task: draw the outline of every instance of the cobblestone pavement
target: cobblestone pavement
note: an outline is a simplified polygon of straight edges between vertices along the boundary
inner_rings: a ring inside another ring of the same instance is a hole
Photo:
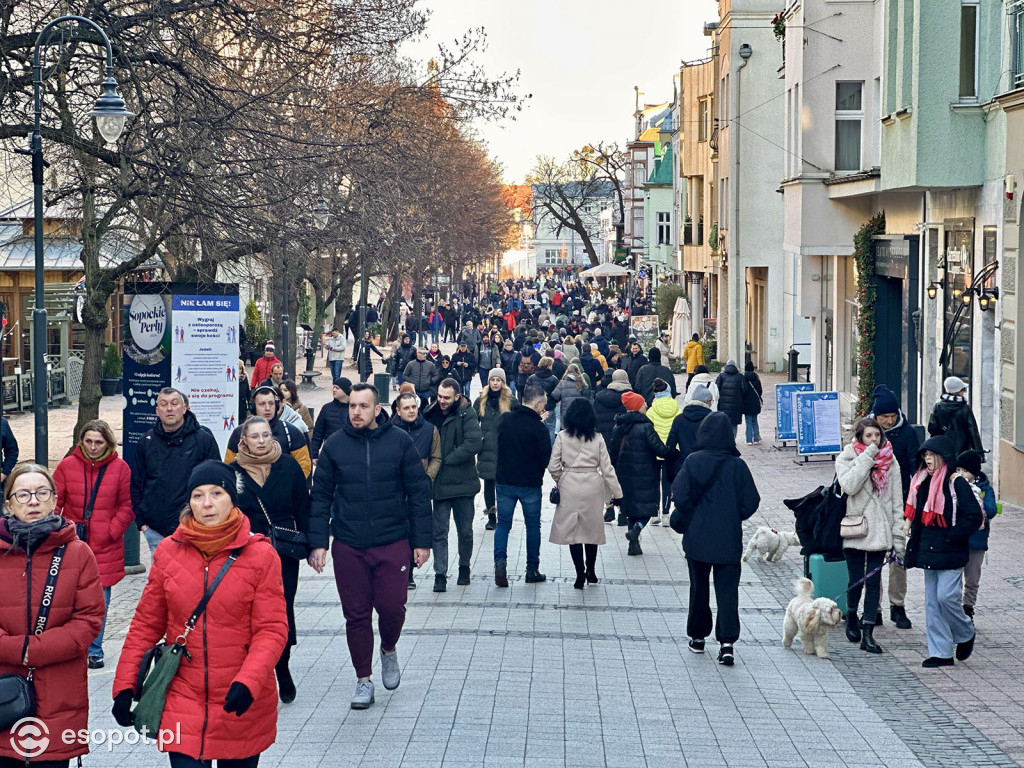
[[[472,585],[434,595],[430,564],[418,574],[399,651],[404,674],[401,688],[389,693],[378,684],[376,705],[360,713],[347,708],[355,681],[344,639],[343,619],[329,568],[321,577],[304,567],[296,607],[300,642],[292,657],[299,698],[280,709],[278,741],[265,755],[264,765],[311,766],[680,766],[1010,766],[1024,763],[1024,657],[1018,651],[1024,570],[1014,552],[1024,537],[1020,510],[1008,508],[995,522],[978,605],[979,643],[971,660],[943,670],[922,670],[925,654],[922,575],[911,571],[907,606],[915,628],[896,632],[888,621],[875,635],[887,653],[872,657],[846,641],[841,630],[831,633],[829,662],[781,646],[781,619],[802,561],[794,548],[779,563],[745,565],[739,595],[743,630],[733,669],[717,666],[713,641],[703,657],[686,649],[687,578],[678,534],[653,526],[643,533],[644,557],[627,557],[621,528],[610,525],[596,565],[601,584],[574,591],[569,552],[545,541],[553,512],[544,495],[541,564],[549,582],[538,585],[524,583],[525,543],[518,515],[509,545],[510,589],[493,586],[492,536],[476,518]],[[781,502],[831,480],[832,463],[794,464],[792,450],[773,451],[775,377],[766,376],[761,446],[742,446],[762,495],[762,508],[747,524],[792,529],[792,515]],[[90,673],[93,728],[115,728],[109,712],[113,666],[146,576],[135,576],[115,587],[107,633],[107,668]],[[87,766],[166,766],[154,746],[96,746]],[[322,387],[306,400],[318,405],[329,390]]]

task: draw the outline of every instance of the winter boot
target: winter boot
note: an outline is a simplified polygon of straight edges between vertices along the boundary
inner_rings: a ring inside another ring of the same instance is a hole
[[[470,566],[459,566],[457,585],[462,586],[470,585]]]
[[[861,641],[861,632],[857,613],[854,611],[848,611],[846,618],[846,636],[849,641],[855,643]]]
[[[628,519],[624,513],[620,512],[617,519],[617,525],[623,527],[628,525]]]
[[[496,526],[496,512],[493,507],[487,510],[487,521],[485,525],[485,530],[491,531],[495,530]]]
[[[874,625],[865,621],[862,624],[862,637],[860,645],[860,649],[872,654],[881,654],[884,650],[874,641],[873,634]]]
[[[639,539],[633,539],[629,541],[627,551],[627,555],[633,556],[637,556],[644,555],[640,544]]]
[[[507,577],[507,561],[504,559],[495,560],[495,584],[499,587],[507,588],[509,584]]]
[[[286,704],[293,702],[296,696],[296,688],[289,669],[291,647],[287,645],[275,667],[275,671],[278,683],[279,695],[282,702]]]
[[[894,606],[896,605],[890,607],[890,620],[894,622],[896,627],[900,629],[908,629],[912,628],[912,624],[906,613],[904,606]]]
[[[615,514],[614,509],[610,507],[606,509],[604,516],[604,523],[611,523],[615,521]]]
[[[525,583],[540,583],[546,581],[546,575],[540,572],[538,568],[527,569],[525,577]]]

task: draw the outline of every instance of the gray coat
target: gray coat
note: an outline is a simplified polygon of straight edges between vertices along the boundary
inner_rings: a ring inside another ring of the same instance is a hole
[[[564,420],[566,412],[569,406],[575,399],[580,398],[589,399],[591,392],[589,386],[582,389],[577,388],[574,374],[567,374],[555,387],[551,394],[552,399],[559,403],[559,408],[560,418]]]

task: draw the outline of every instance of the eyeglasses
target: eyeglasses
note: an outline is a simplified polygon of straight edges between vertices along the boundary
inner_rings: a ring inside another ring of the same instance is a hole
[[[49,488],[42,488],[35,491],[30,491],[22,489],[15,492],[10,495],[18,502],[24,504],[29,502],[33,497],[40,502],[45,502],[51,499],[54,495],[54,491]]]

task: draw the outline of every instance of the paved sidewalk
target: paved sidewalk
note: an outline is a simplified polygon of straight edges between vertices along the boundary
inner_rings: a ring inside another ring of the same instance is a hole
[[[740,602],[743,631],[733,669],[716,665],[717,643],[702,657],[686,649],[687,578],[678,534],[652,526],[643,535],[644,557],[627,557],[622,527],[608,526],[609,543],[600,549],[597,568],[601,583],[577,592],[569,552],[546,541],[553,510],[544,491],[541,568],[549,577],[545,585],[524,584],[525,542],[518,514],[509,544],[510,589],[493,586],[492,537],[477,516],[472,585],[434,595],[430,564],[418,574],[399,651],[404,681],[394,693],[377,686],[375,706],[360,713],[347,708],[356,680],[348,658],[341,612],[330,568],[320,577],[304,566],[296,606],[300,642],[292,657],[299,698],[280,709],[278,742],[263,758],[267,766],[595,766],[890,766],[1010,766],[1024,762],[1024,657],[1018,651],[1024,570],[1016,551],[1024,537],[1020,510],[1008,509],[995,523],[978,606],[979,647],[970,661],[945,670],[921,670],[924,655],[922,576],[912,570],[907,605],[915,629],[897,632],[887,623],[876,635],[887,653],[869,657],[837,631],[830,636],[830,661],[781,648],[781,620],[802,562],[794,548],[778,564],[751,563],[743,569]],[[745,532],[763,524],[792,530],[792,515],[781,502],[831,480],[832,463],[795,465],[792,451],[770,450],[774,424],[773,377],[766,376],[761,446],[742,446],[764,501]],[[92,728],[115,728],[109,713],[113,667],[146,576],[136,576],[115,587],[107,629],[107,669],[91,672]],[[87,766],[166,766],[154,746],[97,747]]]

